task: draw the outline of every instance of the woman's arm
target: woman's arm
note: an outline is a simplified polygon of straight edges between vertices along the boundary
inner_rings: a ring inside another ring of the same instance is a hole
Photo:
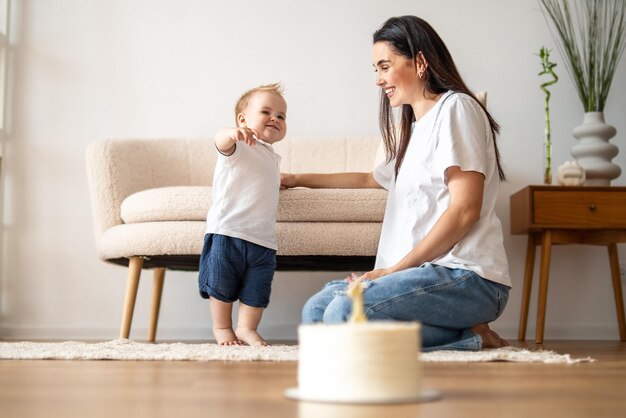
[[[394,272],[421,265],[426,262],[431,261],[446,253],[463,238],[480,218],[484,187],[484,174],[472,171],[463,171],[457,166],[448,168],[447,173],[450,198],[450,204],[424,238],[402,259],[396,264],[390,268],[374,270],[363,275],[363,279],[374,279]]]
[[[299,187],[318,188],[382,188],[379,183],[375,180],[372,173],[355,173],[310,174],[291,174],[285,173],[281,174],[281,186],[285,188]]]

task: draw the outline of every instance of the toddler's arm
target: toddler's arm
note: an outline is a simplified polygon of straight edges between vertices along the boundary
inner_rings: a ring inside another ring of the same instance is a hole
[[[252,146],[256,145],[256,138],[258,138],[258,134],[255,130],[244,127],[238,128],[226,128],[221,130],[216,134],[215,141],[216,146],[220,152],[226,155],[231,155],[234,151],[236,142],[240,141],[244,142],[248,145]]]

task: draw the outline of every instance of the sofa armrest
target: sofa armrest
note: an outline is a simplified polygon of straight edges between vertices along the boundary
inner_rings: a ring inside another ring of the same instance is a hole
[[[89,145],[86,152],[87,177],[89,186],[96,237],[100,237],[107,229],[123,223],[120,209],[123,200],[131,194],[143,190],[160,187],[191,185],[211,185],[216,156],[213,141],[208,139],[116,139],[95,142]]]

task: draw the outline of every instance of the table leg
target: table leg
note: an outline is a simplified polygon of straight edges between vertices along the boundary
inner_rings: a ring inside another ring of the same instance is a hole
[[[626,341],[626,325],[621,282],[617,245],[614,243],[608,245],[608,249],[614,295],[616,307],[616,311],[619,329],[620,339],[622,341]]]
[[[539,290],[538,301],[535,342],[538,344],[542,344],[544,331],[546,310],[550,263],[552,240],[552,230],[547,230],[543,232],[542,239],[542,250],[540,268]]]
[[[518,334],[518,341],[524,341],[526,335],[530,298],[532,286],[533,275],[535,260],[535,249],[536,245],[535,234],[529,233],[528,237],[526,258],[523,288]]]

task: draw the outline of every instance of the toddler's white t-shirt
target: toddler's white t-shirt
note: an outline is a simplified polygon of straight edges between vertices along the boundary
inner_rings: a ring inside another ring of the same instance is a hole
[[[259,140],[255,146],[251,146],[237,142],[235,151],[229,157],[219,152],[215,169],[212,192],[213,203],[207,215],[207,226],[206,233],[214,233],[239,238],[272,249],[276,250],[276,215],[279,196],[280,178],[280,156],[276,154],[271,145]]]

